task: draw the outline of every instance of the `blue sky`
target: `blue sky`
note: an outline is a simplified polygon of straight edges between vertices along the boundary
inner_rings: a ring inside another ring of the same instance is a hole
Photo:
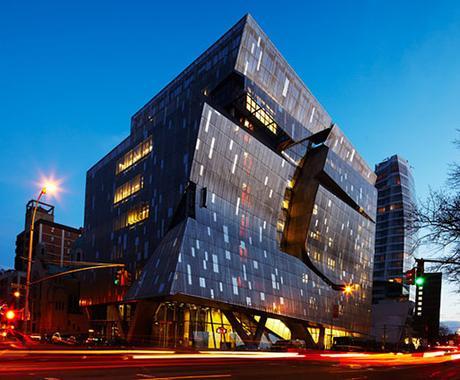
[[[25,204],[38,190],[35,184],[39,173],[53,173],[64,180],[65,192],[57,203],[56,218],[58,222],[75,226],[83,225],[85,171],[129,133],[130,116],[205,49],[246,13],[250,12],[371,166],[396,152],[408,159],[413,167],[418,198],[425,197],[430,186],[436,188],[444,184],[449,161],[460,158],[451,143],[460,127],[460,108],[458,102],[460,91],[460,3],[453,1],[298,1],[234,1],[230,2],[202,1],[165,2],[143,1],[21,1],[5,0],[0,7],[0,152],[0,197],[3,201],[0,223],[0,266],[13,266],[15,236],[22,229]],[[446,286],[443,296],[442,319],[460,319],[460,297],[449,292]]]

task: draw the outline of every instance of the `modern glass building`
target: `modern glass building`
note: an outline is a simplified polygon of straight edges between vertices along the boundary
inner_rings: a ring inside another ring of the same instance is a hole
[[[160,346],[186,346],[218,348],[244,344],[248,346],[267,345],[280,338],[305,340],[308,345],[322,347],[331,343],[331,336],[369,333],[376,204],[375,175],[250,15],[246,15],[132,117],[130,135],[87,172],[85,215],[85,260],[124,263],[131,276],[122,286],[114,284],[115,272],[101,271],[86,274],[83,280],[86,286],[80,302],[91,314],[93,328],[110,336],[120,335],[132,341],[144,340]],[[352,284],[353,292],[348,295],[341,291],[345,284]]]
[[[403,285],[404,272],[410,269],[413,264],[412,255],[414,248],[414,238],[408,230],[415,201],[415,188],[410,166],[408,161],[397,155],[395,155],[376,165],[375,170],[377,177],[376,185],[378,192],[376,234],[375,249],[374,272],[373,299],[374,303],[386,298],[409,298],[409,285]]]

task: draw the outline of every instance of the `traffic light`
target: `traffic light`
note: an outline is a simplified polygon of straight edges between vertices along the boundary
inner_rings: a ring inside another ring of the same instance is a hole
[[[116,276],[114,280],[114,284],[118,286],[130,286],[131,284],[131,274],[125,269],[119,269],[116,274]]]
[[[404,273],[404,280],[405,284],[409,285],[413,285],[415,283],[416,275],[416,268],[412,268]]]
[[[417,286],[423,286],[425,282],[424,271],[424,261],[425,260],[421,259],[417,261],[417,266],[416,270],[415,283]]]
[[[121,269],[116,272],[116,276],[114,280],[114,284],[118,286],[119,285],[121,285],[122,279],[122,274],[123,270]]]

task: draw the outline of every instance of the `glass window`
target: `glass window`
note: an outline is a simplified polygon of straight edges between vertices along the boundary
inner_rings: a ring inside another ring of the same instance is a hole
[[[134,148],[126,153],[117,161],[116,168],[116,175],[126,170],[132,166],[146,156],[152,151],[153,147],[153,141],[151,136],[150,136],[139,144]]]
[[[116,204],[134,194],[143,188],[143,178],[141,175],[137,175],[136,177],[120,186],[115,190],[114,199],[114,204]]]

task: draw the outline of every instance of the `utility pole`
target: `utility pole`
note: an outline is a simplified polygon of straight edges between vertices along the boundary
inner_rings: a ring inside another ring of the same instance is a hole
[[[32,216],[30,224],[29,243],[28,251],[27,270],[26,279],[25,300],[24,315],[25,321],[24,332],[28,333],[29,328],[30,314],[29,307],[30,287],[30,283],[32,263],[33,240],[34,236],[34,229],[35,219],[40,200],[42,196],[46,194],[48,188],[43,187],[40,192],[38,197],[35,202],[35,205],[32,212]]]

